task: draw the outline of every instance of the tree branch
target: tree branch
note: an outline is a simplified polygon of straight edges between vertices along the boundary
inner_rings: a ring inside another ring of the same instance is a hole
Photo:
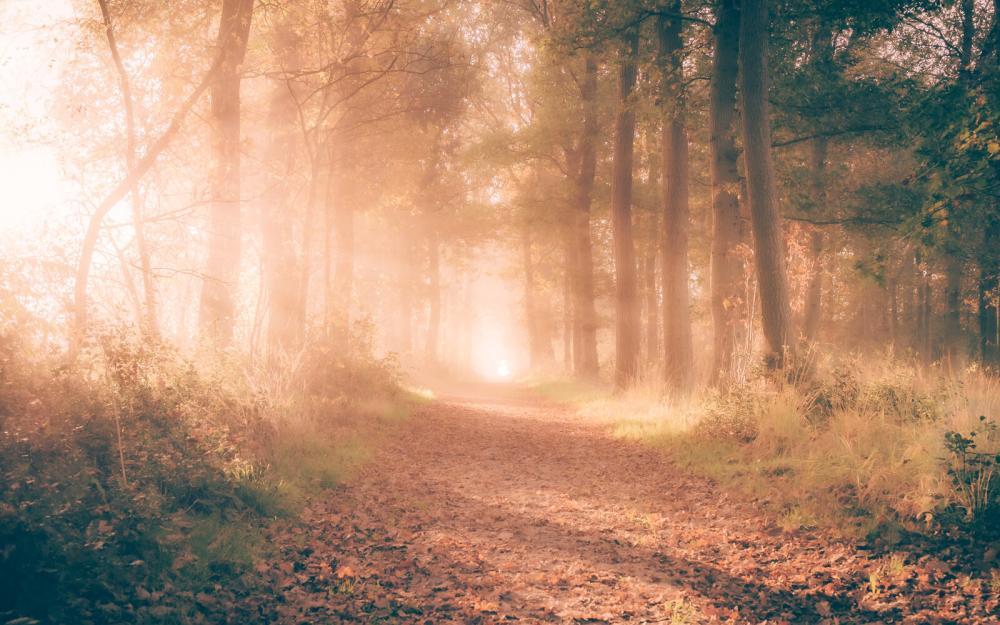
[[[84,240],[75,280],[74,295],[74,325],[66,358],[68,364],[73,365],[82,346],[87,324],[86,295],[91,263],[98,236],[103,220],[110,211],[152,167],[160,155],[179,131],[185,118],[212,82],[225,57],[225,50],[221,48],[209,69],[193,91],[174,114],[168,126],[156,141],[150,145],[143,156],[95,210],[90,219]]]

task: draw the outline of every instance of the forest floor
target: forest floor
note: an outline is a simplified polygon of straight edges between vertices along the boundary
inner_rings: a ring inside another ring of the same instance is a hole
[[[370,462],[346,483],[310,503],[299,519],[280,522],[270,530],[276,557],[256,569],[275,594],[257,599],[256,611],[272,623],[672,623],[998,623],[997,581],[962,572],[962,564],[925,554],[875,554],[864,546],[847,544],[820,530],[782,531],[754,505],[704,479],[685,474],[658,450],[611,436],[608,426],[586,421],[568,407],[546,403],[518,389],[484,386],[443,394],[389,433]]]

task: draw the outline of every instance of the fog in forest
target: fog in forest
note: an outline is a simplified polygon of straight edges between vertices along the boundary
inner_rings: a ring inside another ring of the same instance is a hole
[[[41,0],[0,0],[0,543],[1,574],[0,623],[405,622],[825,622],[995,622],[1000,596],[1000,286],[1000,7],[996,0]],[[804,576],[830,553],[839,554],[832,582]],[[749,546],[789,551],[785,570]],[[382,535],[414,560],[373,547]],[[642,576],[619,567],[632,557],[644,562]],[[715,567],[708,584],[692,563]],[[703,534],[723,552],[700,552]]]

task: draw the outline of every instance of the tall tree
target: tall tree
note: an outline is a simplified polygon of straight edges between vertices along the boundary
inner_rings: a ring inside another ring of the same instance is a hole
[[[597,61],[592,53],[587,53],[584,60],[584,72],[580,84],[580,98],[583,112],[582,129],[575,149],[571,154],[569,171],[573,177],[574,191],[571,229],[573,272],[573,347],[574,371],[577,376],[585,378],[596,378],[598,374],[597,339],[597,316],[594,298],[592,239],[590,229],[592,196],[596,171],[596,148],[598,128],[597,111]]]
[[[181,130],[183,122],[205,92],[213,82],[225,59],[225,51],[219,49],[209,69],[187,97],[177,108],[163,132],[149,146],[131,170],[109,193],[90,216],[82,244],[74,282],[73,313],[74,317],[66,357],[67,363],[75,363],[83,344],[88,326],[88,309],[87,296],[91,265],[103,222],[107,215],[153,167],[161,153],[166,149]]]
[[[632,229],[632,173],[635,130],[635,113],[632,97],[637,77],[636,58],[638,54],[639,38],[636,30],[626,36],[619,63],[618,92],[618,110],[615,128],[612,183],[612,216],[616,287],[616,356],[615,379],[618,387],[624,387],[633,382],[638,373],[640,350],[640,312],[637,286],[635,248]]]
[[[735,128],[740,23],[739,0],[718,0],[714,33],[715,42],[710,89],[710,141],[713,227],[711,249],[711,305],[714,335],[711,381],[718,382],[731,371],[739,315],[743,264],[737,248],[742,238],[739,193],[738,149],[736,145]]]
[[[978,308],[980,343],[980,358],[985,365],[995,371],[1000,371],[1000,193],[994,193],[992,200],[987,206],[979,257],[978,298]],[[993,95],[987,102],[995,112],[1000,104],[1000,38],[1000,0],[993,0],[993,21],[981,57],[981,70],[986,93]],[[993,154],[991,172],[995,181],[1000,180],[1000,154]]]
[[[265,150],[265,158],[272,164],[269,183],[260,203],[261,260],[267,313],[267,353],[272,362],[284,352],[297,350],[300,346],[304,330],[300,306],[300,281],[306,279],[295,242],[295,195],[287,181],[294,179],[294,174],[302,168],[296,130],[297,112],[296,85],[286,74],[301,67],[301,40],[286,15],[276,28],[272,45],[280,65],[286,72],[271,79],[267,116],[269,136]]]
[[[532,232],[530,216],[524,216],[520,227],[521,235],[521,245],[524,280],[524,308],[525,322],[528,338],[529,363],[532,368],[538,367],[541,363],[542,349],[536,307],[536,294],[535,271],[532,250]]]
[[[208,229],[208,256],[201,293],[200,326],[203,336],[220,345],[228,345],[232,339],[236,315],[234,293],[238,283],[241,252],[240,137],[240,67],[245,55],[253,10],[254,0],[224,0],[217,41],[222,60],[211,87],[211,117],[213,128],[213,155],[211,179],[211,202]]]
[[[771,133],[768,106],[767,40],[768,36],[768,10],[766,0],[742,0],[739,50],[740,66],[740,97],[748,192],[755,252],[755,260],[761,299],[762,326],[769,352],[767,360],[770,367],[782,367],[795,353],[785,261],[785,252],[771,150]]]
[[[995,370],[1000,369],[1000,299],[1000,200],[994,200],[994,210],[987,218],[983,234],[982,252],[980,258],[980,267],[978,291],[978,306],[980,342],[980,357],[984,365]]]
[[[964,355],[961,320],[962,298],[962,279],[964,271],[964,255],[967,253],[961,239],[960,219],[948,219],[949,240],[945,247],[945,270],[946,282],[945,289],[944,342],[945,351],[949,365],[961,365]],[[976,34],[974,18],[975,14],[975,0],[961,0],[961,36],[959,49],[958,87],[965,95],[972,90],[973,66],[973,47]],[[964,200],[956,199],[956,203]]]
[[[659,62],[663,75],[661,90],[662,105],[665,112],[662,129],[663,172],[662,177],[663,218],[662,255],[664,350],[664,369],[667,383],[675,390],[686,390],[692,382],[693,364],[693,352],[689,306],[688,232],[689,228],[688,168],[688,141],[685,123],[683,88],[683,47],[681,9],[681,0],[674,0],[669,7],[670,16],[661,16],[658,21]]]
[[[660,361],[662,354],[659,341],[660,333],[660,300],[657,279],[657,260],[661,240],[659,222],[660,203],[658,194],[655,198],[653,209],[650,213],[647,240],[644,246],[645,253],[641,264],[644,298],[646,354],[646,364],[652,366]],[[649,163],[650,176],[661,169],[653,151],[650,155]]]
[[[439,235],[436,224],[429,223],[427,233],[428,263],[428,301],[429,305],[425,355],[429,364],[438,362],[439,339],[441,320],[441,278],[440,245]]]
[[[328,183],[328,199],[327,214],[331,216],[334,244],[334,266],[330,296],[326,300],[333,331],[343,339],[348,336],[350,324],[350,312],[353,293],[353,285],[355,246],[354,219],[355,215],[353,186],[354,181],[342,172],[349,167],[345,164],[331,165]]]
[[[810,233],[811,273],[807,291],[803,319],[803,336],[806,341],[814,341],[818,334],[822,310],[823,267],[822,262],[824,236],[819,227],[814,226]],[[812,185],[814,201],[821,206],[826,202],[826,167],[828,139],[824,137],[817,137],[810,142]]]

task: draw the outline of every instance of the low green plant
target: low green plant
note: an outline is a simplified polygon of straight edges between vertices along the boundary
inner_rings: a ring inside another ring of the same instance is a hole
[[[977,443],[981,442],[995,448],[1000,428],[995,420],[981,415],[977,428],[965,434],[950,430],[944,433],[944,445],[949,454],[945,461],[947,473],[951,480],[955,500],[965,511],[970,521],[980,519],[994,511],[1000,501],[995,482],[1000,471],[1000,451],[989,449],[984,451],[977,448]]]
[[[364,463],[370,455],[370,449],[363,439],[355,436],[341,440],[334,438],[330,435],[302,426],[285,425],[280,431],[273,450],[273,466],[277,473],[294,482],[304,489],[311,487],[328,488],[338,485]]]
[[[220,576],[234,576],[249,570],[261,552],[263,538],[258,527],[244,519],[232,516],[225,516],[217,510],[213,514],[193,519],[186,533],[182,571],[187,581],[205,587],[214,579]]]

